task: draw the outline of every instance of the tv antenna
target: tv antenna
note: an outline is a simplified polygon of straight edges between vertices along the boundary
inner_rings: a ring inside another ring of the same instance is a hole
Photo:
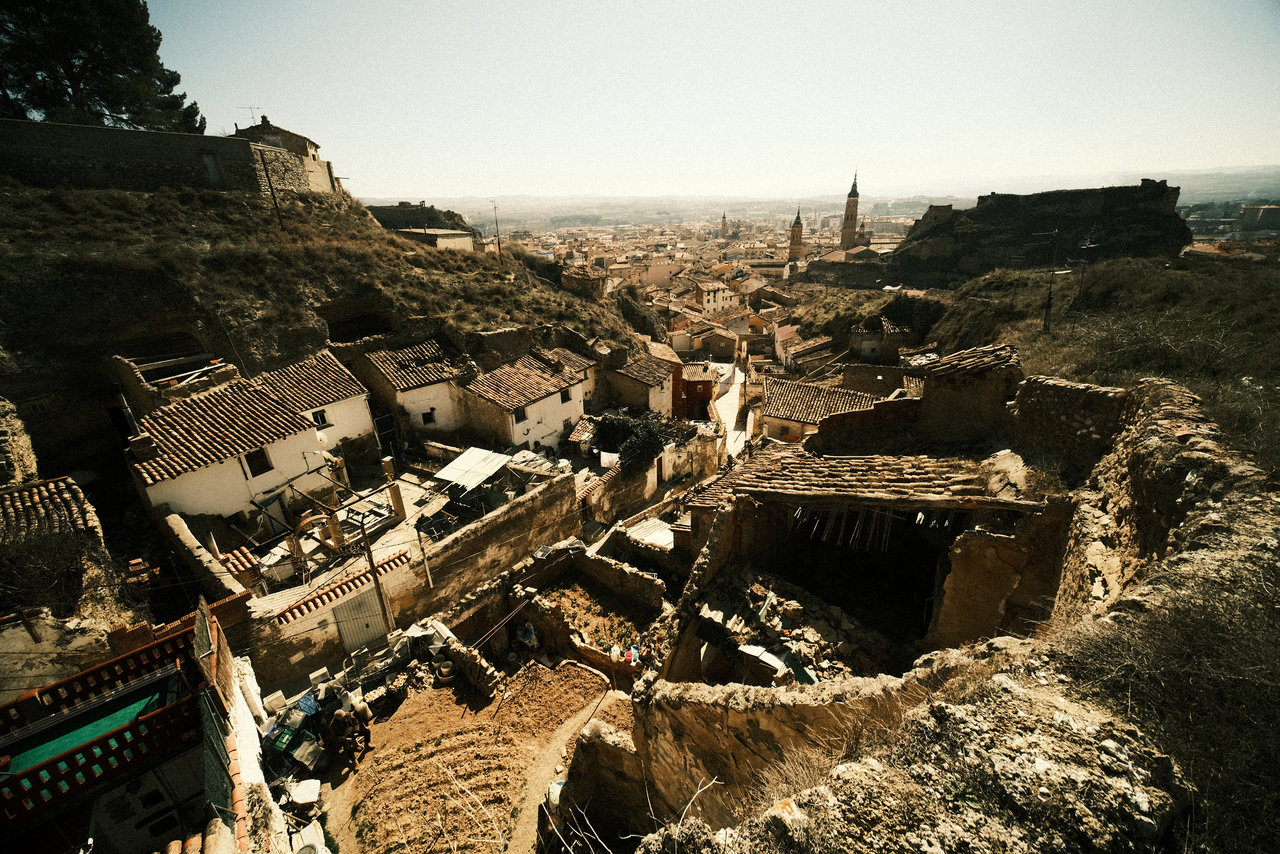
[[[251,126],[257,123],[261,110],[261,108],[256,106],[243,106],[236,108],[246,111],[248,118],[248,126]]]

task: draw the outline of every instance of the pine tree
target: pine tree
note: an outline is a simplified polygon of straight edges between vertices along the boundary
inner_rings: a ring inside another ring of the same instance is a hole
[[[207,124],[194,101],[187,105],[185,93],[174,93],[181,75],[163,66],[158,54],[162,34],[151,24],[146,3],[139,0],[60,0],[39,2],[8,0],[0,5],[0,117],[198,133],[203,133]]]

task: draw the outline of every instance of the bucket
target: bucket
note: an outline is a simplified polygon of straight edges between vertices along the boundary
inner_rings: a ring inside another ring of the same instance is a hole
[[[443,684],[448,684],[453,680],[454,674],[454,665],[452,661],[446,660],[439,664],[438,669],[438,673],[439,681]]]

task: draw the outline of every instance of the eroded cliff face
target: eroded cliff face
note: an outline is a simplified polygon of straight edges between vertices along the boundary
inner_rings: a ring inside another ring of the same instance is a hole
[[[898,274],[948,274],[979,275],[1002,266],[1044,267],[1082,256],[1081,243],[1087,241],[1091,246],[1085,256],[1090,262],[1106,258],[1175,255],[1192,240],[1189,229],[1174,209],[1180,189],[1159,181],[1144,179],[1140,185],[1080,190],[1063,190],[1025,195],[995,194],[980,197],[974,209],[955,210],[950,206],[931,206],[895,251],[889,263]]]
[[[816,691],[809,705],[790,692],[743,688],[733,697],[712,698],[707,692],[730,692],[731,686],[680,691],[658,683],[636,696],[636,740],[631,746],[653,789],[665,790],[652,815],[671,823],[642,842],[640,851],[1155,851],[1168,844],[1210,810],[1226,813],[1235,807],[1223,773],[1266,778],[1247,725],[1249,694],[1267,693],[1277,618],[1250,590],[1274,590],[1280,544],[1277,504],[1258,468],[1219,444],[1216,427],[1204,419],[1194,394],[1168,381],[1148,379],[1131,389],[1115,443],[1080,490],[1054,616],[1033,639],[1004,638],[927,655],[902,680],[883,677],[841,698],[834,686],[818,686],[828,694],[825,708]],[[746,781],[775,755],[801,755],[795,745],[821,732],[834,733],[843,708],[873,736],[849,751],[817,787],[810,782],[735,827],[727,818],[752,792]],[[1232,624],[1249,624],[1264,649],[1214,650],[1213,645],[1233,644]],[[1186,614],[1229,599],[1227,620],[1180,624]],[[1242,758],[1239,765],[1205,772],[1204,755],[1218,752]],[[1216,694],[1230,697],[1215,720],[1195,721],[1191,730],[1173,728],[1179,717],[1211,718]],[[1112,670],[1144,688],[1145,697],[1126,700],[1123,681],[1108,681]],[[1248,658],[1240,672],[1227,672],[1215,656]],[[1188,731],[1205,741],[1200,754],[1187,752]],[[1241,797],[1267,797],[1263,785],[1240,789]],[[1149,713],[1167,691],[1168,715]],[[718,764],[707,759],[717,744],[726,751]],[[1261,683],[1237,685],[1254,670]],[[726,785],[697,790],[713,776]]]

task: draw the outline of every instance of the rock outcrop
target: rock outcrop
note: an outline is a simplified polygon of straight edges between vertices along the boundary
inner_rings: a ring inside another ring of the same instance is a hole
[[[1063,190],[1024,195],[994,193],[980,198],[973,209],[954,210],[951,205],[930,207],[905,238],[888,262],[898,275],[945,274],[979,275],[1002,266],[1044,267],[1065,264],[1069,258],[1085,257],[1089,261],[1121,257],[1174,256],[1191,241],[1190,231],[1175,210],[1179,188],[1145,178],[1140,185],[1078,190]],[[1086,250],[1079,248],[1086,240],[1091,247]]]

